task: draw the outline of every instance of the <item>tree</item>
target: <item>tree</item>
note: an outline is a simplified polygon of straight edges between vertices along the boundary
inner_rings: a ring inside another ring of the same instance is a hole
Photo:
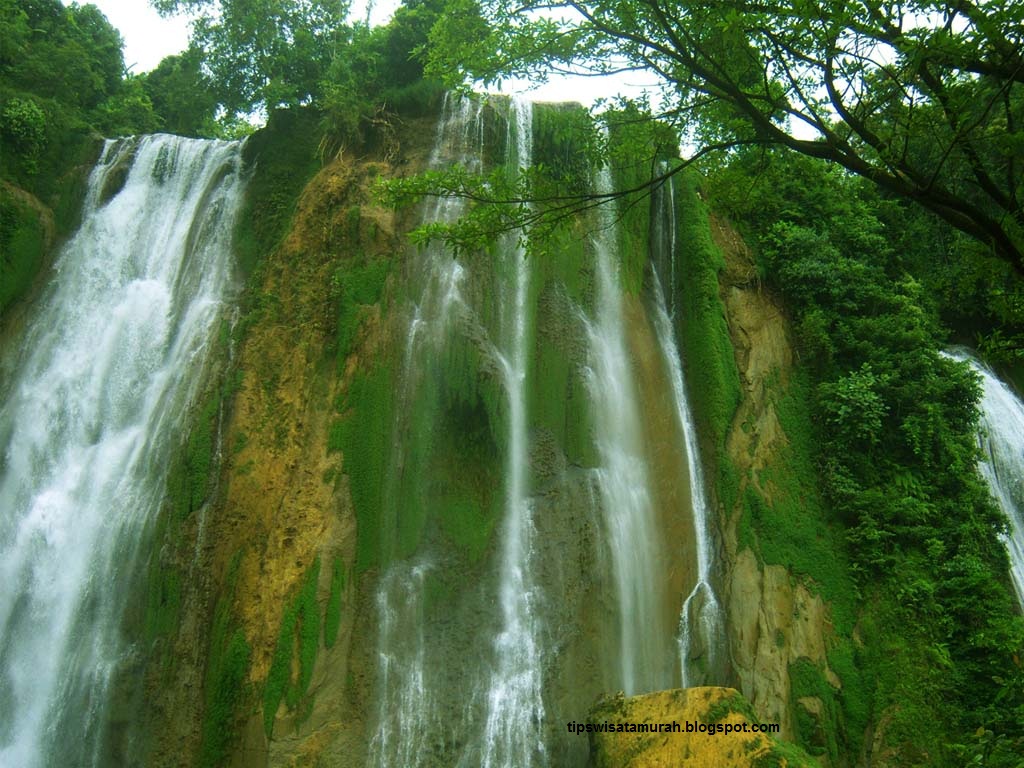
[[[271,109],[308,103],[319,95],[321,82],[339,48],[347,40],[348,27],[343,24],[348,12],[348,0],[153,0],[153,4],[161,13],[168,14],[187,10],[198,14],[193,26],[192,47],[203,51],[205,67],[218,101],[229,117],[262,108]]]
[[[163,121],[162,129],[172,133],[187,135],[199,135],[214,132],[214,119],[216,114],[217,100],[210,82],[201,69],[202,53],[193,47],[181,54],[165,57],[155,69],[144,76],[143,87],[157,113]]]
[[[0,84],[45,98],[52,98],[74,109],[91,110],[120,89],[124,67],[120,34],[95,6],[72,4],[66,8],[57,0],[0,0]]]
[[[448,12],[433,29],[430,70],[457,84],[467,75],[490,83],[509,76],[547,77],[552,71],[572,70],[598,74],[637,68],[655,73],[662,81],[666,120],[676,123],[702,151],[753,145],[780,145],[812,157],[831,161],[899,196],[913,200],[958,229],[985,244],[1024,273],[1024,3],[1000,3],[987,0],[785,0],[599,0],[595,2],[528,0],[518,6],[499,0],[452,0]]]

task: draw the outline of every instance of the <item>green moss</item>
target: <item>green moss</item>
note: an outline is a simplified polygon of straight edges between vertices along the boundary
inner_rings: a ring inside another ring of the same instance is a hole
[[[468,345],[461,345],[461,350],[442,358],[440,369],[463,374],[450,377],[440,394],[436,419],[432,427],[420,434],[419,450],[425,451],[427,458],[421,484],[426,493],[418,501],[414,485],[407,486],[409,494],[401,502],[402,508],[420,514],[407,516],[399,525],[399,554],[405,557],[413,552],[423,532],[422,527],[430,515],[434,515],[447,546],[453,546],[458,555],[473,564],[481,558],[503,508],[505,435],[504,399],[495,383],[479,381],[482,362]]]
[[[594,466],[597,461],[591,433],[590,397],[580,371],[585,358],[579,312],[590,308],[593,292],[593,260],[586,247],[586,234],[578,221],[556,229],[547,237],[531,243],[531,303],[538,306],[535,322],[536,329],[531,367],[528,380],[528,411],[532,427],[550,433],[571,462],[583,466]]]
[[[209,495],[213,465],[214,445],[216,424],[220,403],[219,393],[207,399],[200,410],[187,442],[186,461],[188,472],[190,511],[197,510]]]
[[[823,672],[807,659],[799,659],[789,667],[791,690],[791,699],[795,702],[800,698],[811,697],[816,698],[822,703],[822,713],[820,722],[804,709],[799,703],[794,703],[797,736],[800,744],[814,754],[827,755],[830,761],[834,764],[840,753],[840,745],[843,732],[843,724],[836,699],[836,691],[825,678]]]
[[[332,427],[329,437],[329,450],[342,451],[344,458],[343,471],[348,475],[353,503],[357,519],[357,553],[355,567],[357,573],[361,573],[380,562],[383,543],[381,536],[384,476],[390,455],[389,451],[392,423],[393,378],[390,366],[380,363],[367,373],[358,372],[353,378],[339,408],[342,414]]]
[[[452,497],[448,500],[442,500],[440,504],[440,516],[443,532],[450,542],[465,553],[471,563],[479,562],[490,540],[494,526],[500,515],[500,494],[494,494],[489,509],[485,508],[471,497],[465,498]],[[471,495],[480,495],[471,491]]]
[[[871,668],[864,659],[860,659],[853,640],[847,637],[839,637],[835,646],[827,653],[828,665],[841,681],[842,686],[836,695],[843,711],[848,732],[854,745],[859,745],[867,727],[872,713],[871,682],[868,672]]]
[[[273,111],[265,128],[248,137],[243,158],[254,171],[246,187],[245,198],[234,235],[234,242],[240,268],[249,275],[264,257],[278,245],[289,228],[300,194],[319,167],[316,155],[319,138],[318,115],[310,108]]]
[[[791,743],[776,739],[772,739],[768,753],[756,759],[752,764],[752,768],[819,768],[820,764],[817,760],[810,756],[801,748]]]
[[[227,572],[224,584],[214,610],[204,683],[204,706],[199,764],[203,768],[212,768],[225,762],[236,733],[236,724],[241,704],[246,696],[246,683],[251,655],[251,651],[244,634],[234,619],[232,609],[238,571],[243,553],[240,549],[233,557]]]
[[[567,194],[585,194],[591,192],[592,178],[592,164],[588,153],[595,143],[595,128],[588,111],[578,104],[563,103],[559,104],[536,104],[533,111],[533,162],[543,166],[553,182]]]
[[[345,575],[343,563],[340,557],[334,556],[332,563],[332,575],[327,606],[325,610],[324,627],[324,646],[329,649],[333,647],[336,641],[341,619],[343,598],[345,587]]]
[[[4,187],[0,186],[0,316],[5,309],[23,296],[33,281],[43,262],[45,253],[45,232],[41,214],[26,203],[10,194]]]
[[[380,301],[390,262],[386,259],[378,259],[362,263],[352,260],[347,261],[335,271],[332,281],[332,294],[338,306],[338,319],[336,339],[338,354],[337,358],[339,370],[343,369],[346,358],[351,351],[359,328],[368,307]],[[354,206],[352,210],[356,210],[358,215],[358,206]]]
[[[769,493],[768,499],[750,483],[744,493],[744,520],[749,519],[752,531],[758,542],[757,550],[765,563],[785,565],[794,574],[804,577],[831,604],[833,624],[838,634],[846,636],[852,631],[856,610],[856,589],[848,563],[843,533],[836,522],[831,520],[820,498],[809,410],[810,389],[805,372],[798,370],[793,373],[787,386],[783,387],[777,377],[769,383],[768,396],[774,404],[780,425],[787,439],[770,466],[760,476],[758,485]]]
[[[179,570],[173,566],[161,564],[155,556],[150,565],[147,575],[148,592],[147,596],[144,631],[146,639],[150,641],[162,636],[169,636],[177,629],[180,611],[181,591],[181,576]]]
[[[320,561],[318,556],[306,572],[297,594],[286,604],[283,614],[277,643],[264,687],[263,703],[264,725],[268,739],[273,736],[273,727],[277,711],[283,699],[291,711],[299,708],[306,696],[311,680],[319,643],[321,625],[319,611],[316,598],[320,567]]]
[[[344,448],[360,528],[357,550],[357,571],[395,557],[407,557],[427,546],[441,550],[457,564],[475,563],[485,550],[501,508],[506,420],[505,398],[481,348],[465,337],[450,338],[443,349],[418,356],[414,372],[415,384],[400,383],[401,406],[376,428],[377,434],[370,437],[360,414],[376,396],[358,375],[341,404],[345,415],[336,429],[336,443]],[[401,443],[392,443],[391,429],[401,434]],[[393,394],[390,385],[381,387],[380,397]],[[352,467],[350,453],[361,468]],[[360,496],[370,501],[360,507]]]
[[[719,294],[718,276],[724,265],[722,254],[712,241],[707,211],[697,195],[692,178],[685,174],[677,187],[676,201],[678,234],[676,248],[677,269],[675,290],[679,296],[678,331],[683,346],[687,383],[703,445],[708,449],[707,456],[725,456],[725,440],[740,399],[740,382],[724,309]]]
[[[722,698],[706,711],[702,719],[706,723],[716,723],[726,718],[732,713],[740,714],[752,723],[760,723],[750,703],[739,691],[729,696]]]
[[[194,420],[185,443],[173,454],[169,462],[166,491],[166,503],[175,521],[180,522],[202,506],[210,494],[215,471],[216,433],[222,399],[230,395],[230,387],[223,386],[208,394],[195,414]],[[243,436],[240,442],[243,448],[245,442]],[[241,450],[236,442],[236,449]]]

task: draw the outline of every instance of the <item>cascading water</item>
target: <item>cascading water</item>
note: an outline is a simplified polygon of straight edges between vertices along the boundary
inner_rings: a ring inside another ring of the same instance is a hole
[[[529,266],[525,249],[521,243],[506,243],[502,251],[512,263],[514,278],[513,302],[502,306],[502,318],[508,351],[497,354],[507,400],[509,441],[507,457],[505,514],[499,590],[503,627],[495,642],[496,660],[488,693],[488,712],[482,752],[484,767],[523,768],[544,763],[541,727],[544,716],[540,651],[535,605],[539,597],[532,573],[533,540],[535,535],[528,484],[528,445],[526,404],[527,354],[527,299],[529,291]],[[508,146],[516,148],[516,163],[521,170],[531,165],[532,139],[532,105],[527,101],[515,98],[512,103],[513,120],[509,122]]]
[[[679,645],[682,688],[707,682],[704,675],[694,672],[695,660],[701,659],[704,672],[718,670],[717,652],[723,637],[722,611],[711,583],[711,569],[713,558],[709,529],[710,513],[700,465],[695,426],[687,398],[678,348],[675,343],[671,322],[662,297],[660,285],[655,277],[656,311],[654,321],[663,356],[671,379],[674,400],[687,451],[687,463],[697,560],[697,581],[684,603],[680,614]]]
[[[441,686],[428,651],[424,625],[425,579],[432,566],[427,560],[413,565],[398,563],[390,565],[378,588],[379,640],[377,689],[379,698],[376,731],[370,743],[370,764],[379,768],[415,768],[429,763],[444,746],[438,725],[441,718],[437,690]],[[395,434],[407,433],[416,390],[423,385],[424,357],[437,357],[465,305],[461,290],[466,268],[441,245],[430,243],[415,264],[413,281],[424,287],[414,301],[403,359],[402,382],[396,415]],[[483,138],[480,101],[446,96],[430,162],[432,170],[458,163],[472,171],[480,171]],[[437,196],[423,210],[423,221],[451,223],[465,212],[465,200],[452,196]],[[396,485],[406,466],[405,446],[396,440],[391,460],[391,487],[384,508],[398,510]]]
[[[962,350],[954,350],[947,354],[954,359],[968,362],[981,378],[983,390],[980,404],[981,414],[979,439],[984,453],[979,469],[989,486],[991,493],[1008,519],[1010,526],[1009,536],[1005,540],[1011,563],[1011,576],[1020,605],[1024,610],[1024,402],[984,364]]]
[[[548,255],[527,259],[524,233],[510,234],[488,251],[457,253],[433,244],[408,261],[409,312],[395,397],[393,446],[384,482],[382,568],[372,622],[377,634],[376,720],[369,744],[369,763],[376,768],[582,766],[587,760],[587,742],[565,732],[564,721],[583,720],[598,693],[619,690],[634,693],[671,687],[680,652],[673,638],[679,607],[689,590],[689,509],[683,434],[691,432],[679,360],[663,301],[660,318],[619,284],[619,239],[634,237],[620,229],[613,204],[598,208],[595,235],[571,241],[564,261],[547,240],[532,244]],[[430,164],[434,170],[456,165],[479,172],[502,144],[501,120],[507,117],[504,160],[510,170],[526,168],[550,146],[533,147],[534,108],[523,100],[485,102],[447,98]],[[718,618],[710,585],[710,545],[701,538],[698,586],[686,607],[711,622],[693,633],[704,644],[700,664],[710,664]],[[451,223],[467,209],[464,200],[444,196],[423,207],[423,221]],[[673,222],[658,217],[666,244],[674,239]],[[612,188],[607,168],[596,175],[598,192]],[[700,480],[695,445],[689,473]],[[681,546],[662,545],[669,530]],[[706,533],[707,520],[700,519],[698,537]]]
[[[162,500],[169,445],[182,429],[231,280],[230,237],[240,198],[240,144],[159,135],[107,143],[89,182],[81,229],[65,246],[56,264],[56,275],[15,354],[4,360],[3,406],[0,410],[0,510],[0,760],[4,766],[94,765],[102,759],[102,730],[111,678],[124,651],[119,633],[127,573],[143,530]],[[119,177],[130,164],[122,189],[115,191]]]
[[[722,610],[711,584],[713,556],[710,528],[711,514],[704,486],[696,429],[687,395],[680,355],[657,269],[653,269],[654,326],[671,384],[675,408],[685,443],[697,565],[696,583],[684,602],[680,615],[679,646],[682,687],[709,683],[719,668],[718,650],[724,636]],[[657,191],[655,218],[656,225],[652,246],[660,252],[667,251],[666,258],[653,260],[670,263],[673,276],[675,271],[675,213],[671,179]]]
[[[382,768],[423,765],[461,753],[463,764],[515,768],[544,763],[543,741],[540,732],[543,716],[540,651],[534,607],[538,596],[532,579],[533,531],[528,474],[527,401],[529,265],[524,247],[512,235],[500,243],[493,270],[497,278],[497,327],[493,340],[482,319],[487,310],[463,295],[461,287],[469,272],[444,246],[432,245],[425,250],[413,268],[423,291],[414,300],[403,363],[400,403],[396,411],[396,433],[408,433],[418,395],[420,407],[428,411],[437,407],[423,391],[447,348],[468,342],[489,360],[503,391],[507,444],[504,448],[504,507],[497,581],[500,622],[489,649],[494,661],[479,672],[460,714],[454,716],[438,654],[442,627],[424,628],[432,620],[424,614],[425,580],[432,570],[444,567],[427,559],[391,564],[377,593],[380,622],[378,677],[378,725],[370,746],[371,763]],[[479,172],[483,153],[481,100],[447,98],[430,164],[435,169],[452,163]],[[531,154],[532,110],[530,103],[517,101],[511,106],[507,144],[511,164],[529,166]],[[424,221],[451,223],[463,213],[466,202],[454,197],[439,197],[423,210]],[[397,506],[402,473],[425,458],[406,454],[413,449],[403,444],[391,459],[393,484],[390,503]],[[432,441],[428,438],[419,451],[430,454]],[[453,738],[466,739],[462,746],[451,745]],[[447,711],[446,731],[438,726]]]
[[[618,651],[622,690],[628,695],[669,687],[665,633],[660,608],[663,601],[663,582],[654,565],[662,561],[660,539],[656,533],[637,397],[625,336],[621,288],[619,284],[615,216],[611,202],[599,207],[599,229],[594,238],[597,283],[596,318],[586,323],[591,359],[588,375],[593,403],[596,439],[601,465],[595,472],[600,493],[611,568],[616,585],[620,644]],[[597,175],[597,192],[606,193],[612,189],[611,170],[604,166]]]
[[[374,739],[376,765],[419,766],[429,758],[434,735],[442,726],[432,701],[429,686],[424,634],[424,580],[431,566],[422,562],[410,565],[397,563],[386,574],[378,591],[377,600],[381,652],[378,661],[379,689],[383,692],[378,729]]]

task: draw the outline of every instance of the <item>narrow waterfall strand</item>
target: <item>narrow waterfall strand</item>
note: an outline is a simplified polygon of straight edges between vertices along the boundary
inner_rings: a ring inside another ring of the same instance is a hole
[[[441,728],[424,627],[424,581],[432,566],[424,562],[411,567],[401,562],[388,565],[377,592],[379,623],[377,686],[378,704],[376,730],[370,742],[369,764],[375,768],[416,768],[427,764]],[[441,351],[459,314],[468,310],[461,291],[467,270],[441,244],[429,244],[415,264],[415,283],[424,286],[413,304],[404,353],[394,434],[401,434],[420,375],[424,358]],[[479,100],[445,96],[429,165],[436,170],[454,162],[478,171],[482,155],[482,108]],[[436,196],[425,204],[422,213],[423,221],[454,222],[465,211],[465,201],[455,197]],[[390,463],[393,468],[403,464],[401,441],[395,441]],[[394,508],[393,489],[384,506]]]
[[[500,567],[499,599],[502,613],[502,629],[494,644],[497,657],[488,692],[488,712],[482,748],[482,765],[486,768],[525,768],[544,763],[541,727],[544,717],[540,652],[535,604],[538,598],[537,587],[532,583],[534,534],[528,483],[528,444],[525,388],[528,362],[527,333],[527,299],[529,291],[529,267],[525,250],[514,232],[502,245],[503,256],[511,261],[515,284],[512,305],[503,308],[507,352],[498,356],[507,399],[509,428],[503,546]],[[511,160],[522,170],[530,165],[532,148],[532,104],[516,97],[512,102],[508,146],[516,152]]]
[[[605,532],[617,594],[620,643],[619,651],[620,685],[628,695],[668,687],[662,650],[665,631],[659,608],[662,603],[662,586],[654,564],[661,561],[659,540],[656,536],[649,487],[649,472],[643,452],[643,440],[632,369],[626,344],[621,289],[619,282],[615,214],[610,203],[600,207],[599,229],[594,239],[597,278],[596,317],[587,322],[590,362],[587,374],[593,403],[597,445],[602,464],[596,472],[600,492]],[[597,192],[612,190],[611,171],[606,166],[597,173]]]
[[[680,614],[679,643],[682,687],[710,683],[708,679],[695,680],[692,669],[696,655],[695,650],[700,650],[705,670],[712,672],[718,669],[718,648],[724,637],[722,610],[711,584],[711,570],[713,558],[710,534],[710,513],[700,461],[695,425],[687,396],[680,356],[658,278],[655,273],[655,328],[664,361],[671,379],[673,399],[686,447],[690,495],[697,561],[697,580],[692,590],[685,600]]]

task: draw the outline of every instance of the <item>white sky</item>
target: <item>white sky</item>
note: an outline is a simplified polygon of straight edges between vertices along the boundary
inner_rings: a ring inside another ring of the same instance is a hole
[[[165,56],[180,53],[188,46],[189,20],[182,16],[163,18],[149,4],[148,0],[78,0],[82,4],[89,2],[97,6],[120,32],[125,42],[124,57],[126,66],[136,75],[154,69]],[[618,92],[627,91],[635,95],[641,91],[644,85],[638,73],[611,78],[573,77],[557,77],[535,91],[530,91],[531,98],[538,101],[574,101],[589,105],[597,98],[614,96]],[[371,23],[376,24],[385,23],[399,4],[398,0],[352,0],[352,18],[365,18],[367,5],[371,3]],[[509,81],[503,85],[502,92],[526,91],[528,84],[522,81]],[[651,80],[647,84],[650,88],[655,81]]]
[[[149,4],[147,0],[79,0],[80,4],[93,4],[101,10],[113,26],[119,30],[125,42],[124,57],[126,66],[136,75],[154,69],[165,56],[179,53],[187,47],[189,32],[188,20],[183,17],[162,18]],[[65,4],[69,4],[69,0],[64,0]]]

